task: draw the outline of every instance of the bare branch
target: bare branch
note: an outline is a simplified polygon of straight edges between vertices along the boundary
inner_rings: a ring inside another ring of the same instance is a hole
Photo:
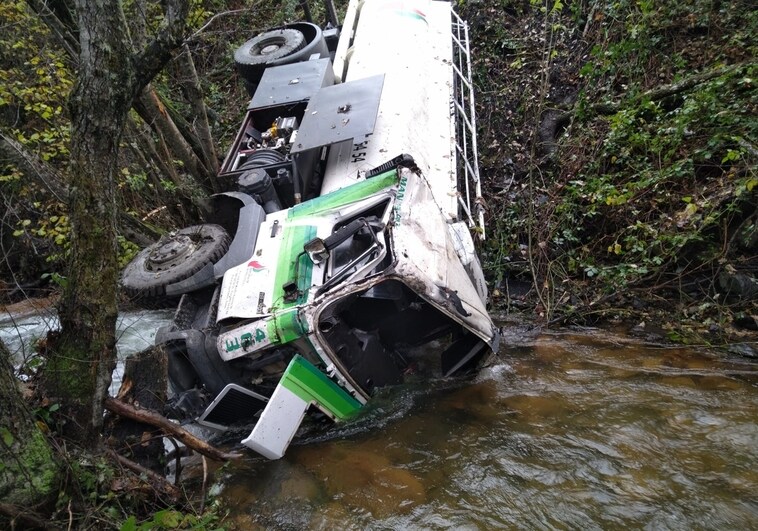
[[[251,11],[252,7],[256,6],[252,6],[249,8],[239,9],[222,12],[214,15],[200,28],[185,40],[185,44],[189,43],[196,39],[200,35],[218,19],[223,17]]]
[[[140,408],[135,407],[120,401],[113,398],[107,398],[105,402],[106,409],[114,413],[160,428],[165,433],[174,437],[190,448],[212,459],[219,461],[226,461],[232,459],[240,458],[240,455],[236,453],[226,453],[219,450],[191,434],[176,424],[155,412]]]
[[[74,62],[78,62],[79,48],[79,43],[74,33],[75,29],[71,27],[73,20],[65,21],[60,19],[57,12],[49,6],[47,0],[26,0],[27,4],[40,18],[44,22],[54,35],[56,39],[66,53]]]
[[[176,486],[168,482],[166,478],[147,468],[119,454],[112,450],[108,450],[107,454],[122,466],[136,473],[137,475],[146,477],[150,481],[153,488],[158,489],[168,495],[175,500],[179,499],[180,491]]]
[[[134,58],[135,84],[132,92],[135,96],[160,72],[171,57],[174,51],[182,44],[189,7],[189,0],[166,0],[165,5],[165,15],[162,27],[152,42],[146,46],[144,50]]]

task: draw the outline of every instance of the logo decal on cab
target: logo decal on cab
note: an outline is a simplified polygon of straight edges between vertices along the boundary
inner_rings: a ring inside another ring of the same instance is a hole
[[[267,269],[267,267],[256,260],[253,260],[248,263],[248,267],[252,268],[254,272],[259,272]]]

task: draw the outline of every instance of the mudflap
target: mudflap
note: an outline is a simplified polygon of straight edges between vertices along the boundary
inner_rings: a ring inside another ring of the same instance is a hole
[[[246,446],[267,458],[273,460],[281,458],[295,435],[310,405],[316,406],[325,414],[333,419],[345,419],[356,413],[361,406],[359,402],[303,357],[297,354],[289,364],[250,435],[241,442]]]

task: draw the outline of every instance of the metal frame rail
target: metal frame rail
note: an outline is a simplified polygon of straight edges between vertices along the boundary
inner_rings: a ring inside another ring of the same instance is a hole
[[[484,213],[484,204],[482,196],[478,157],[478,149],[476,132],[475,99],[472,79],[468,24],[452,8],[452,29],[454,84],[453,111],[456,116],[456,149],[458,157],[459,172],[463,172],[463,188],[463,192],[459,191],[459,201],[468,218],[469,226],[476,227],[480,240],[485,240]],[[472,187],[474,196],[474,207],[472,210]]]

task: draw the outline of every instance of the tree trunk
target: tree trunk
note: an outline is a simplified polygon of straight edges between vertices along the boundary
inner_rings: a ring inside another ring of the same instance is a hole
[[[132,126],[133,132],[133,136],[136,140],[143,154],[156,166],[161,178],[170,180],[179,190],[185,188],[184,184],[172,164],[166,160],[171,158],[167,155],[169,150],[165,149],[162,157],[153,144],[152,136],[150,128],[146,125],[140,127],[132,121],[128,123]],[[159,142],[163,142],[162,141],[159,135]]]
[[[117,289],[118,273],[116,228],[117,212],[115,187],[119,144],[128,113],[137,94],[162,68],[180,42],[188,9],[188,0],[167,0],[163,3],[166,15],[165,21],[155,39],[141,52],[134,54],[130,47],[131,41],[120,0],[75,0],[80,38],[79,74],[70,101],[72,132],[69,195],[69,212],[72,230],[70,260],[66,285],[59,309],[61,333],[49,335],[49,356],[43,373],[46,391],[59,399],[69,419],[63,433],[85,447],[99,447],[104,405],[115,364],[115,327],[117,315]]]
[[[117,398],[132,405],[157,411],[163,410],[167,396],[167,354],[163,347],[157,346],[145,350],[127,358],[121,385]],[[117,442],[112,446],[121,454],[142,466],[161,474],[165,467],[165,455],[162,432],[151,425],[125,418],[111,416],[106,430],[109,434],[109,438]]]
[[[8,508],[0,512],[10,516],[14,507],[34,510],[43,513],[47,512],[48,506],[57,498],[61,477],[61,470],[47,439],[37,426],[31,413],[26,406],[26,402],[20,393],[8,352],[4,344],[0,340],[0,464],[0,499]],[[20,517],[22,522],[26,520],[22,515],[13,513],[13,517]],[[0,528],[3,521],[0,516]]]
[[[216,178],[219,171],[219,163],[208,121],[207,112],[199,79],[189,47],[184,43],[182,51],[177,58],[177,62],[182,71],[183,77],[181,81],[188,99],[192,107],[195,117],[194,128],[200,141],[206,161],[206,165],[212,173],[212,184],[214,192],[221,192],[220,186]]]
[[[103,404],[115,365],[115,329],[117,314],[117,291],[118,271],[116,230],[117,208],[114,188],[120,137],[131,103],[130,88],[134,83],[125,21],[119,0],[103,0],[96,2],[77,0],[77,11],[81,36],[80,71],[70,102],[72,128],[69,209],[71,224],[71,255],[66,287],[59,309],[61,332],[52,343],[52,354],[45,369],[46,390],[57,398],[62,398],[65,409],[72,419],[64,433],[84,446],[97,446],[102,425]]]
[[[176,155],[183,164],[186,171],[202,186],[209,191],[213,191],[210,182],[210,173],[193,151],[169,115],[168,111],[152,87],[148,86],[141,93],[134,103],[134,107],[142,119],[157,133],[161,135],[169,147],[172,153]]]
[[[130,120],[127,130],[131,132],[131,136],[136,140],[138,147],[135,151],[139,151],[144,158],[146,163],[150,168],[150,174],[153,175],[152,168],[154,167],[158,176],[155,185],[156,193],[160,194],[161,203],[165,205],[176,222],[180,225],[194,224],[201,212],[192,193],[193,186],[180,177],[173,166],[168,149],[159,134],[158,137],[158,146],[154,145],[150,128],[146,125],[139,127],[134,122]],[[160,178],[168,178],[176,187],[175,191],[166,191]]]

